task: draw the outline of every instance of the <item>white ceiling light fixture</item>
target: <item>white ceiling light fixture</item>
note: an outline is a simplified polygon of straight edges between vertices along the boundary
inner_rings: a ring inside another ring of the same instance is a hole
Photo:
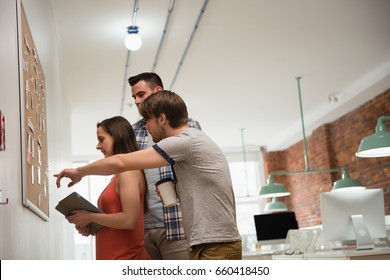
[[[138,27],[136,26],[129,26],[127,30],[128,34],[126,37],[124,41],[126,48],[130,50],[131,51],[135,51],[139,50],[142,45],[142,40],[140,36],[138,34]]]
[[[138,35],[139,29],[139,27],[135,25],[136,17],[138,9],[138,0],[135,0],[134,5],[132,21],[132,25],[127,28],[127,32],[128,34],[125,38],[124,42],[127,49],[131,51],[136,51],[140,49],[142,45],[142,40],[140,36]]]

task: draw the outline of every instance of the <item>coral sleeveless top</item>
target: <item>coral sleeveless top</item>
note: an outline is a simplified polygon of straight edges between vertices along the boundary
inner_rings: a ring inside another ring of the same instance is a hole
[[[132,259],[137,260],[141,260],[150,259],[144,246],[144,207],[143,205],[145,190],[143,190],[140,196],[141,206],[139,220],[135,229],[128,230],[126,229],[117,229],[106,227],[103,228],[96,233],[96,260],[112,260],[117,259],[128,260]],[[104,191],[101,194],[98,200],[98,208],[107,214],[122,212],[122,207],[119,194],[116,189],[117,175],[115,175]]]

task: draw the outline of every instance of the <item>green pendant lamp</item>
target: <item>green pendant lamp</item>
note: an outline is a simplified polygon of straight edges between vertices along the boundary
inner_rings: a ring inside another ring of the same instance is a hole
[[[265,212],[278,212],[287,211],[287,208],[285,204],[279,201],[277,197],[273,197],[271,202],[267,203],[264,209]]]
[[[390,156],[390,133],[386,130],[385,120],[390,120],[390,116],[381,116],[378,120],[375,130],[375,134],[363,138],[360,144],[358,151],[356,152],[356,156],[361,157],[369,158],[370,157],[383,157]]]
[[[269,178],[268,183],[268,185],[262,186],[260,190],[259,195],[261,197],[267,198],[268,197],[277,197],[286,196],[290,195],[290,192],[288,192],[284,185],[274,182],[274,180],[272,174]]]
[[[346,190],[359,189],[365,189],[365,188],[359,180],[350,178],[348,173],[344,170],[343,171],[342,179],[339,180],[334,183],[332,191]]]

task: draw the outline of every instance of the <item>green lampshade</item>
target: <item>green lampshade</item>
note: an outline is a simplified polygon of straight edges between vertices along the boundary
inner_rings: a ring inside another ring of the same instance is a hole
[[[339,180],[334,183],[332,191],[340,190],[355,189],[365,189],[365,188],[359,180],[355,179],[351,179],[346,171],[344,171],[342,177],[343,178]]]
[[[390,133],[386,129],[384,122],[385,119],[390,119],[390,117],[380,117],[375,130],[375,134],[363,138],[360,144],[358,151],[356,152],[356,156],[361,157],[381,157],[390,156]]]
[[[285,204],[279,201],[277,197],[273,197],[271,202],[267,203],[264,209],[264,211],[269,212],[274,212],[287,211],[287,208]]]
[[[290,192],[288,192],[284,185],[277,183],[275,183],[272,176],[269,179],[268,185],[261,187],[259,194],[260,197],[277,197],[286,196],[290,195]]]

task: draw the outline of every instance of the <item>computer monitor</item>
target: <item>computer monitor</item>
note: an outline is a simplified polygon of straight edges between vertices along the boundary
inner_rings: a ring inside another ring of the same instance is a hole
[[[323,234],[324,241],[340,241],[344,244],[356,244],[356,249],[370,249],[374,248],[374,244],[373,239],[386,237],[385,217],[383,189],[374,189],[358,190],[342,190],[330,192],[325,192],[320,194]]]
[[[262,245],[265,244],[284,244],[287,234],[290,229],[298,229],[298,224],[294,212],[285,211],[287,212],[280,212],[265,214],[254,215],[255,226],[258,243]]]

